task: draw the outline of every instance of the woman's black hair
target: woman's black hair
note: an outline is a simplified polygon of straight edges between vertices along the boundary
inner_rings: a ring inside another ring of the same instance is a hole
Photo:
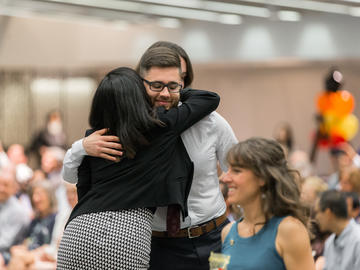
[[[89,119],[89,123],[92,128],[96,130],[107,128],[109,129],[108,133],[119,137],[121,143],[125,151],[125,156],[133,159],[139,146],[148,144],[147,138],[143,134],[156,125],[162,125],[162,121],[158,120],[155,112],[152,108],[142,80],[138,74],[132,69],[124,67],[120,67],[113,70],[106,75],[100,83],[93,98]]]

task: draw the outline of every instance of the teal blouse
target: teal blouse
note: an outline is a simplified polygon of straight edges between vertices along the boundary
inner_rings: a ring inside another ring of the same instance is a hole
[[[278,253],[275,246],[275,241],[279,224],[286,217],[272,217],[262,228],[260,231],[253,236],[245,238],[239,236],[237,226],[242,220],[242,218],[234,223],[224,241],[222,248],[222,253],[231,256],[229,264],[226,269],[231,270],[286,270],[286,268],[283,260]]]

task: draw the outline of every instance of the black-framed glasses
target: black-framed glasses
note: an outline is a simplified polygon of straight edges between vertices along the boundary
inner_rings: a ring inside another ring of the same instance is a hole
[[[145,79],[141,79],[149,85],[150,90],[156,92],[161,92],[166,86],[170,93],[177,93],[182,89],[182,85],[176,82],[169,82],[168,84],[164,84],[164,83],[159,81],[155,81],[151,82]]]

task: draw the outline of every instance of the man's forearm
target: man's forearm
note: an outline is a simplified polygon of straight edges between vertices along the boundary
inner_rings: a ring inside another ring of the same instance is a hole
[[[62,173],[63,179],[68,182],[75,184],[78,182],[78,168],[80,165],[85,155],[87,155],[82,143],[84,139],[81,139],[72,144],[72,148],[68,149],[65,156],[63,164]]]

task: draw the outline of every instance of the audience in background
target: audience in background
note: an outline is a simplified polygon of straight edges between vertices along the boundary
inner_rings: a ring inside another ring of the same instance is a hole
[[[5,151],[4,150],[1,140],[0,141],[0,169],[9,165],[10,165],[10,162],[8,157]]]
[[[29,217],[32,218],[33,212],[29,196],[27,193],[28,186],[30,181],[33,177],[33,170],[27,165],[28,159],[25,153],[25,150],[23,146],[19,144],[13,144],[8,147],[7,154],[10,163],[14,165],[16,170],[16,181],[18,185],[18,189],[16,195],[23,207],[26,211]]]
[[[315,214],[314,212],[315,204],[322,192],[326,191],[328,187],[325,181],[319,177],[315,176],[311,176],[306,178],[303,182],[301,190],[301,199],[304,204],[307,205],[311,218],[311,227],[313,235],[311,241],[311,245],[313,252],[313,256],[316,263],[317,259],[323,255],[325,240],[331,234],[328,232],[321,232],[318,223],[314,220]]]
[[[67,211],[70,207],[67,201],[66,196],[66,190],[64,185],[65,181],[63,179],[61,174],[62,164],[65,155],[65,151],[58,147],[45,147],[42,154],[41,161],[41,167],[46,176],[46,178],[51,184],[55,191],[56,196],[58,203],[58,207],[59,211]]]
[[[329,184],[329,189],[338,189],[340,188],[339,184],[342,178],[347,177],[347,174],[353,165],[352,158],[345,152],[341,150],[337,149],[332,149],[330,152],[333,165],[335,169],[335,172],[330,175],[327,180],[328,186]]]
[[[33,172],[31,168],[27,165],[28,160],[26,155],[25,154],[25,150],[23,146],[19,144],[13,144],[11,145],[10,145],[7,151],[7,155],[11,163],[16,166],[16,179],[19,183],[23,183],[28,181],[32,178],[33,174]]]
[[[360,269],[360,227],[352,218],[348,216],[348,210],[345,196],[342,192],[335,190],[328,190],[323,193],[316,204],[316,218],[319,224],[321,231],[328,231],[333,232],[325,242],[324,257],[324,270],[333,270],[337,269],[342,270],[351,270]]]
[[[9,166],[7,167],[3,167],[0,171],[0,263],[7,264],[10,259],[10,249],[13,245],[17,244],[21,241],[26,227],[30,221],[29,217],[24,209],[18,199],[14,196],[16,192],[15,169]]]
[[[340,190],[346,192],[354,192],[360,196],[360,170],[357,168],[353,168],[353,167],[347,171],[346,172],[341,179],[339,185],[340,183],[339,188]]]
[[[312,175],[313,173],[313,169],[308,155],[306,152],[299,150],[295,150],[290,154],[288,158],[289,166],[293,169],[298,171],[303,179],[308,177]]]
[[[15,270],[26,269],[35,263],[37,263],[43,260],[46,261],[54,262],[55,258],[50,256],[43,258],[44,251],[50,243],[53,238],[53,231],[56,219],[57,213],[56,209],[57,205],[56,199],[52,185],[46,181],[39,181],[32,184],[30,191],[31,202],[35,212],[35,216],[27,230],[25,236],[25,238],[22,244],[11,248],[11,259],[8,266],[9,270]],[[41,266],[34,268],[38,270]]]
[[[34,171],[28,164],[28,158],[25,153],[23,145],[13,144],[8,147],[6,152],[0,140],[0,269],[13,270],[42,270],[55,269],[57,248],[62,235],[64,226],[72,209],[77,204],[77,197],[76,186],[63,181],[60,172],[64,155],[65,137],[62,127],[60,114],[55,111],[49,114],[46,128],[39,133],[33,142],[32,149],[37,149],[41,168]],[[288,159],[289,166],[299,172],[302,178],[301,199],[307,206],[313,219],[312,224],[313,237],[311,243],[317,270],[326,270],[337,269],[342,270],[359,268],[360,240],[359,232],[360,214],[360,157],[349,143],[343,143],[336,149],[331,152],[336,171],[324,180],[319,177],[313,175],[314,171],[307,154],[300,150],[294,150],[294,139],[290,125],[285,123],[278,126],[274,136],[282,145]],[[237,220],[243,216],[241,205],[231,204],[227,198],[228,188],[219,176],[220,186],[227,205],[227,217],[231,220]]]
[[[44,147],[51,147],[53,146],[65,149],[67,148],[66,143],[66,135],[63,128],[62,116],[59,110],[52,110],[47,114],[46,119],[46,124],[44,128],[34,135],[31,142],[29,147],[29,151],[35,155],[36,161],[36,167],[40,166],[40,161]]]
[[[360,223],[360,198],[358,193],[354,192],[345,192],[346,199],[348,210],[348,214],[350,218],[354,218],[355,222]]]
[[[304,203],[309,207],[311,208],[315,206],[315,203],[318,198],[320,194],[328,189],[328,185],[327,184],[322,178],[316,176],[306,177],[302,184],[301,193],[301,198]]]
[[[294,149],[294,141],[293,132],[290,124],[286,122],[282,122],[284,123],[280,123],[275,127],[273,135],[274,139],[283,147],[285,154],[287,157],[291,154]]]

